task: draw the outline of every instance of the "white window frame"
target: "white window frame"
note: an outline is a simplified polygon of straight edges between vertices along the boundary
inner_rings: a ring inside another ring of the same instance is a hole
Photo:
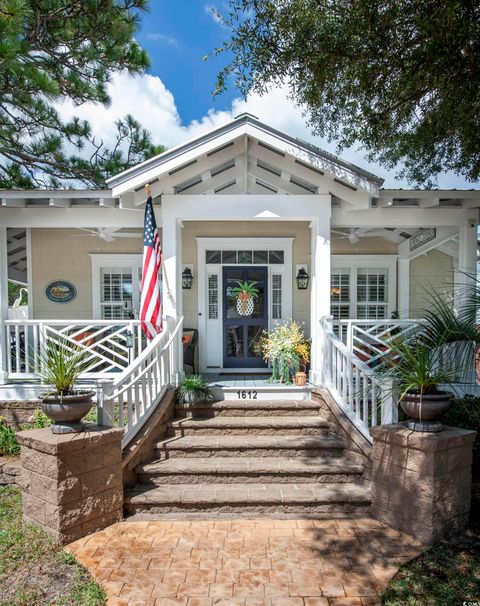
[[[331,266],[332,274],[335,270],[344,269],[350,270],[350,308],[349,319],[357,319],[357,281],[358,269],[386,269],[388,273],[387,293],[388,299],[386,303],[387,307],[386,319],[391,317],[392,312],[397,309],[397,267],[398,255],[331,255]]]
[[[135,277],[142,268],[142,262],[143,258],[142,254],[109,253],[105,254],[90,254],[92,269],[92,319],[102,319],[101,290],[101,270],[104,268],[122,268],[126,267],[132,269],[132,303],[133,309],[138,312],[140,301],[140,288],[136,289],[137,281]]]
[[[198,237],[197,241],[198,263],[198,302],[199,356],[200,368],[201,372],[223,369],[223,303],[222,299],[223,287],[223,266],[234,266],[230,263],[220,264],[206,264],[206,250],[282,250],[284,254],[284,264],[251,263],[239,264],[237,266],[268,266],[269,329],[280,322],[292,317],[293,296],[292,279],[293,238],[277,238],[273,237],[251,238],[238,238],[234,237],[226,238],[208,238]],[[218,278],[219,302],[219,310],[218,319],[208,319],[208,275],[216,274]],[[274,274],[282,274],[282,318],[272,321],[272,311],[273,299],[271,290],[272,286],[272,278]],[[256,369],[247,369],[235,368],[230,370],[234,372],[251,371]]]

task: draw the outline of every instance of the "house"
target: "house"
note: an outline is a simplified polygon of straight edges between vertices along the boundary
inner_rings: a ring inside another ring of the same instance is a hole
[[[177,351],[172,354],[170,372],[181,370],[180,317],[184,327],[199,330],[198,367],[202,373],[265,373],[265,364],[254,345],[261,331],[289,318],[301,321],[312,345],[310,380],[314,386],[328,382],[340,401],[349,407],[345,369],[368,374],[368,363],[391,330],[408,330],[425,304],[430,288],[450,293],[476,270],[480,191],[382,189],[382,179],[313,145],[276,130],[245,113],[224,126],[148,160],[108,180],[109,190],[68,190],[2,191],[0,214],[0,375],[3,397],[21,397],[34,377],[41,340],[61,334],[95,353],[99,362],[88,374],[93,379],[123,376],[148,349],[135,316],[139,306],[145,185],[150,183],[163,249],[163,313],[169,320]],[[227,292],[239,280],[255,281],[261,293],[254,315],[242,318],[232,309]],[[8,319],[7,279],[28,285],[28,319]],[[340,336],[345,345],[327,356],[326,334]],[[333,317],[334,331],[326,331],[322,318]],[[337,373],[337,386],[331,375]]]

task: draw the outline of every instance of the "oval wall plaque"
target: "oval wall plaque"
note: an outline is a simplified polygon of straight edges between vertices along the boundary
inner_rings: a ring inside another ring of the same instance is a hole
[[[51,283],[47,286],[46,291],[46,295],[49,300],[53,302],[62,303],[67,303],[71,301],[75,298],[77,293],[75,286],[71,283],[67,281],[62,280],[58,280]]]

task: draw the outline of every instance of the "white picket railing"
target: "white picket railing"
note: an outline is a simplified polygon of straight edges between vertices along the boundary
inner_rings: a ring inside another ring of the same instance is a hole
[[[371,442],[369,428],[380,424],[395,423],[398,419],[398,412],[391,381],[381,377],[367,364],[348,348],[334,332],[331,319],[324,317],[321,321],[322,348],[323,356],[322,362],[323,372],[322,383],[329,391],[343,411],[364,436]]]
[[[42,352],[48,342],[65,343],[67,347],[77,348],[87,351],[93,362],[92,367],[80,377],[85,379],[107,377],[122,372],[140,355],[147,345],[139,320],[5,320],[6,333],[8,374],[9,379],[26,379],[35,378],[41,370]]]
[[[408,339],[421,332],[425,324],[424,320],[410,319],[403,320],[397,319],[367,320],[357,319],[349,319],[339,321],[339,333],[348,350],[353,353],[372,368],[378,365],[381,361],[391,350],[390,344],[399,338]]]
[[[178,373],[182,371],[182,355],[181,330],[183,323],[183,316],[178,319],[172,318],[164,318],[165,329],[153,339],[135,361],[120,375],[114,380],[102,380],[97,382],[97,395],[98,421],[100,425],[125,427],[123,446],[127,445],[137,433],[155,410],[168,388],[176,384]]]

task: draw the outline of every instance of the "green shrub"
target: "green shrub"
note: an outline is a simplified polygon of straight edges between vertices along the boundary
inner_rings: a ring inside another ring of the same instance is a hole
[[[448,412],[442,418],[442,423],[449,426],[453,426],[478,431],[473,450],[473,467],[476,472],[480,473],[480,439],[479,435],[480,431],[480,397],[471,395],[467,395],[462,398],[455,398],[452,406]]]
[[[14,429],[8,426],[4,418],[0,416],[0,456],[15,456],[19,454],[20,450],[20,446],[17,441]]]

